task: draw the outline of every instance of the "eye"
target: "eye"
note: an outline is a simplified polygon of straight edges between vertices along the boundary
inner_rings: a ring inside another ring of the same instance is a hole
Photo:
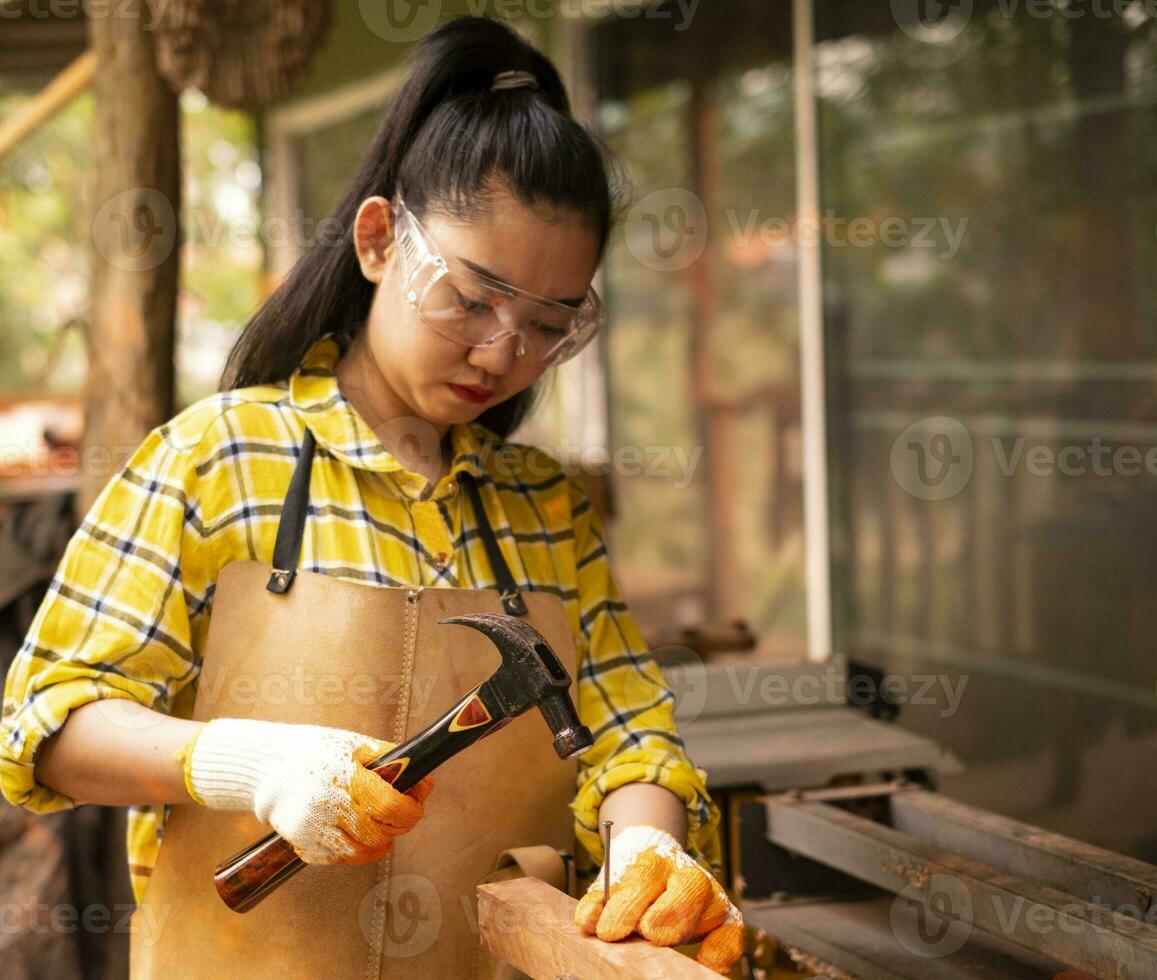
[[[535,321],[534,325],[537,331],[546,338],[556,339],[565,336],[568,332],[568,328],[558,326],[540,321]]]
[[[476,301],[469,298],[459,291],[455,290],[456,299],[460,306],[466,311],[472,313],[488,312],[491,308],[488,303]]]

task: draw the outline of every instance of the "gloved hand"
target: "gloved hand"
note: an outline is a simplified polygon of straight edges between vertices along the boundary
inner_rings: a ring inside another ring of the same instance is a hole
[[[411,830],[423,813],[424,802],[434,787],[429,774],[404,794],[364,765],[393,748],[395,744],[343,729],[221,717],[208,722],[174,757],[183,762],[186,785],[193,800],[213,810],[249,811],[288,840],[305,863],[357,865],[379,861],[391,851],[395,838]]]
[[[615,942],[637,932],[656,945],[671,946],[702,940],[697,956],[698,963],[725,975],[742,954],[744,946],[743,917],[715,878],[689,856],[673,835],[652,826],[630,826],[612,840],[610,872],[611,895],[609,903],[604,901],[602,869],[575,909],[575,923],[584,933]]]

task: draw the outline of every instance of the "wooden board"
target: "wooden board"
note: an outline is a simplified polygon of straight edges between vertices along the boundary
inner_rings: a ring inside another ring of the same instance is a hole
[[[478,918],[481,943],[487,950],[538,980],[681,980],[718,980],[718,975],[671,948],[656,947],[638,936],[611,944],[581,933],[572,921],[576,900],[538,879],[528,877],[478,886]]]

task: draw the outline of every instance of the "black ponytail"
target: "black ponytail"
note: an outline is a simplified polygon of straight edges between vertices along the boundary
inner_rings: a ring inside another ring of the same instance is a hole
[[[495,176],[525,205],[565,207],[578,211],[597,233],[599,262],[603,259],[615,214],[619,171],[602,142],[574,119],[562,81],[551,61],[507,26],[483,17],[461,17],[434,28],[409,51],[409,75],[392,101],[368,153],[326,226],[342,230],[338,242],[318,242],[296,263],[284,281],[254,313],[226,359],[220,391],[286,379],[317,340],[333,331],[345,350],[365,326],[375,286],[362,275],[352,239],[353,220],[362,201],[376,194],[390,200],[400,180],[408,207],[420,218],[433,211],[466,221],[485,211]],[[509,435],[533,408],[541,381],[483,413],[477,420],[504,438]],[[489,92],[495,74],[511,69],[532,72],[539,86]]]

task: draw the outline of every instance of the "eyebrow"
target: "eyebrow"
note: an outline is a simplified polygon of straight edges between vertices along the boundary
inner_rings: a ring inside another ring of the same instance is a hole
[[[457,259],[474,271],[480,274],[496,281],[514,290],[523,291],[502,279],[494,273],[483,266],[473,262],[460,256],[456,256]],[[578,308],[586,299],[585,295],[581,297],[553,300],[559,304]]]

